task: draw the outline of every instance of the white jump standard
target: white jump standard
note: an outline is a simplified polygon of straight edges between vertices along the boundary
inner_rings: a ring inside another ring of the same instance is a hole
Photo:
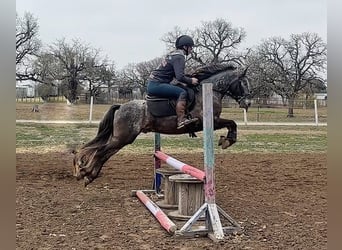
[[[176,235],[191,236],[196,236],[200,232],[205,232],[209,238],[210,238],[214,241],[218,241],[224,239],[224,231],[228,233],[236,232],[241,229],[238,223],[235,221],[215,203],[215,187],[214,164],[213,135],[213,104],[212,83],[204,83],[203,86],[203,127],[204,137],[203,141],[204,147],[204,160],[205,180],[204,184],[205,202],[197,212],[185,223],[183,227],[175,232]],[[205,229],[196,231],[190,229],[202,215],[205,215]],[[230,222],[231,226],[224,228],[222,226],[219,213]]]

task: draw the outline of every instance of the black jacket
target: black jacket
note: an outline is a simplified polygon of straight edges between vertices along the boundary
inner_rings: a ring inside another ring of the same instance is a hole
[[[178,49],[167,54],[161,63],[158,67],[158,68],[152,71],[149,77],[149,80],[157,82],[166,83],[170,83],[174,78],[182,83],[191,84],[192,81],[191,78],[187,77],[184,72],[185,66],[185,56],[183,50]]]

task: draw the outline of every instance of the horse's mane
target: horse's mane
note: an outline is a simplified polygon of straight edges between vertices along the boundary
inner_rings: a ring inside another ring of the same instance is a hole
[[[186,74],[190,77],[194,77],[201,81],[210,77],[211,76],[224,71],[229,70],[236,70],[237,68],[236,66],[229,64],[211,64],[209,65],[201,66],[197,68],[192,72],[188,74]]]

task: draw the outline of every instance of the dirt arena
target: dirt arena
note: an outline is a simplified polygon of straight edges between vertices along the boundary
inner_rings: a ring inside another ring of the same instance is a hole
[[[215,243],[207,237],[185,239],[171,236],[164,231],[155,219],[138,199],[130,196],[131,189],[150,189],[152,181],[152,155],[128,154],[119,153],[107,162],[100,178],[84,189],[83,182],[77,182],[71,174],[72,155],[65,152],[35,154],[29,153],[17,153],[16,198],[16,249],[156,249],[311,249],[327,249],[327,159],[325,153],[277,154],[224,154],[216,155],[216,203],[235,219],[244,228],[240,234],[227,236],[223,241]],[[186,163],[201,167],[203,163],[202,154],[181,155],[171,155]]]

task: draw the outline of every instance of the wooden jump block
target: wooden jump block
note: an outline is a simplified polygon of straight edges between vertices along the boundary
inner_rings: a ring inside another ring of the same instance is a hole
[[[182,172],[178,170],[174,169],[173,169],[160,168],[155,171],[163,176],[164,184],[164,199],[156,202],[159,207],[167,209],[177,209],[178,207],[178,189],[175,182],[171,182],[169,179],[172,175],[181,174]]]
[[[204,201],[204,188],[203,181],[197,179],[187,174],[176,174],[178,175],[173,175],[169,177],[170,182],[175,182],[178,189],[178,210],[173,211],[168,214],[170,218],[181,220],[187,220],[192,217],[197,210],[203,205]]]

